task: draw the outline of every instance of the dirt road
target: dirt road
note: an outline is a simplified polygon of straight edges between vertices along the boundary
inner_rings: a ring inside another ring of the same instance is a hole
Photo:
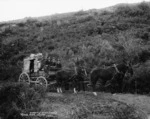
[[[54,93],[49,93],[51,92],[47,93],[46,98],[41,105],[42,110],[45,111],[57,112],[59,118],[63,119],[67,119],[71,118],[80,117],[98,119],[102,119],[102,117],[109,118],[111,117],[114,109],[120,109],[119,111],[124,108],[127,108],[127,105],[134,107],[140,112],[137,112],[145,118],[147,117],[145,116],[150,114],[150,98],[149,96],[128,94],[120,94],[100,93],[99,91],[98,96],[94,96],[91,92],[81,92],[77,94],[74,94],[70,92],[67,92],[62,94]],[[126,109],[123,110],[126,111]]]

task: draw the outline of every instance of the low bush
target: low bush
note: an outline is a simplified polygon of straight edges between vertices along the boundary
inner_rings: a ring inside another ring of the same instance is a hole
[[[150,61],[148,61],[145,63],[140,65],[139,67],[135,68],[133,77],[132,78],[134,84],[135,85],[131,84],[132,86],[129,87],[134,88],[136,89],[134,89],[136,93],[142,94],[149,93],[150,91],[150,86],[149,88],[150,82],[150,78],[149,80],[150,74]]]
[[[38,111],[40,110],[39,105],[41,102],[45,94],[44,90],[41,88],[37,90],[33,86],[32,89],[29,85],[17,83],[8,83],[0,89],[0,117],[4,117],[2,118],[7,119],[10,117],[17,119],[17,118],[14,117],[18,116],[17,117],[21,117],[20,113],[22,112],[25,113],[32,111]],[[21,118],[18,118],[19,119]]]

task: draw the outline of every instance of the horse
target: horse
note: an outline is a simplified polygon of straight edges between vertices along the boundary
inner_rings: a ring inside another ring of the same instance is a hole
[[[73,84],[74,89],[74,93],[77,88],[77,91],[81,91],[81,90],[85,91],[85,84],[84,83],[85,79],[89,78],[87,77],[87,73],[86,68],[82,66],[78,66],[75,71],[75,75],[73,79],[75,80],[73,80],[74,82],[74,86]]]
[[[61,67],[59,67],[56,65],[57,66],[52,65],[52,61],[51,63],[50,58],[46,59],[42,59],[41,61],[41,65],[39,70],[41,70],[45,72],[45,77],[50,81],[56,81],[57,92],[60,93],[58,92],[62,92],[62,87],[61,89],[62,85],[60,84],[64,83],[62,81],[67,79],[68,77],[69,79],[69,73],[66,72],[61,69]],[[64,80],[61,80],[62,79]]]
[[[130,63],[126,64],[128,63],[122,63],[106,68],[96,68],[91,71],[90,76],[90,81],[92,86],[92,90],[94,95],[98,95],[97,94],[95,90],[96,89],[95,87],[98,80],[100,80],[101,85],[104,85],[109,82],[112,84],[112,81],[113,83],[116,79],[118,82],[117,82],[120,86],[122,85],[122,81],[124,76],[126,72],[131,73],[129,74],[133,75],[133,71],[132,67]]]
[[[69,87],[70,83],[73,89],[74,93],[76,93],[81,90],[85,91],[84,82],[85,76],[87,75],[86,72],[85,68],[80,68],[82,67],[78,68],[76,69],[78,70],[73,71],[75,70],[67,70],[69,71],[65,70],[61,70],[56,73],[56,80],[58,89],[57,92],[61,92],[62,94],[62,87],[64,86],[66,90],[69,90]]]
[[[74,82],[73,81],[74,76],[73,78],[73,72],[70,70],[71,71],[67,70],[69,71],[65,70],[59,70],[61,71],[57,71],[55,75],[56,83],[57,81],[56,87],[57,85],[57,91],[58,93],[62,93],[62,87],[64,86],[66,90],[69,90],[69,86],[70,82]]]

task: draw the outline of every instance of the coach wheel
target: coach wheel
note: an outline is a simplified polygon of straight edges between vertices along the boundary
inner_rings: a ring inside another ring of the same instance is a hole
[[[30,84],[30,78],[28,74],[26,73],[21,73],[19,77],[19,82],[21,82],[24,83],[22,82],[29,84]]]
[[[39,77],[38,77],[36,81],[36,85],[38,85],[44,87],[45,91],[47,89],[48,83],[45,77],[41,76]]]

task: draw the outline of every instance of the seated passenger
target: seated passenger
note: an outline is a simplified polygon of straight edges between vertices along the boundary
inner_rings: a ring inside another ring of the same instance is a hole
[[[49,57],[48,57],[45,62],[45,65],[48,65],[49,63]]]
[[[50,66],[56,66],[56,61],[54,57],[52,59],[52,65]]]
[[[56,65],[57,68],[61,69],[62,67],[60,60],[61,59],[58,59]]]
[[[48,62],[47,62],[50,67],[51,64],[51,59],[52,58],[48,57]]]

